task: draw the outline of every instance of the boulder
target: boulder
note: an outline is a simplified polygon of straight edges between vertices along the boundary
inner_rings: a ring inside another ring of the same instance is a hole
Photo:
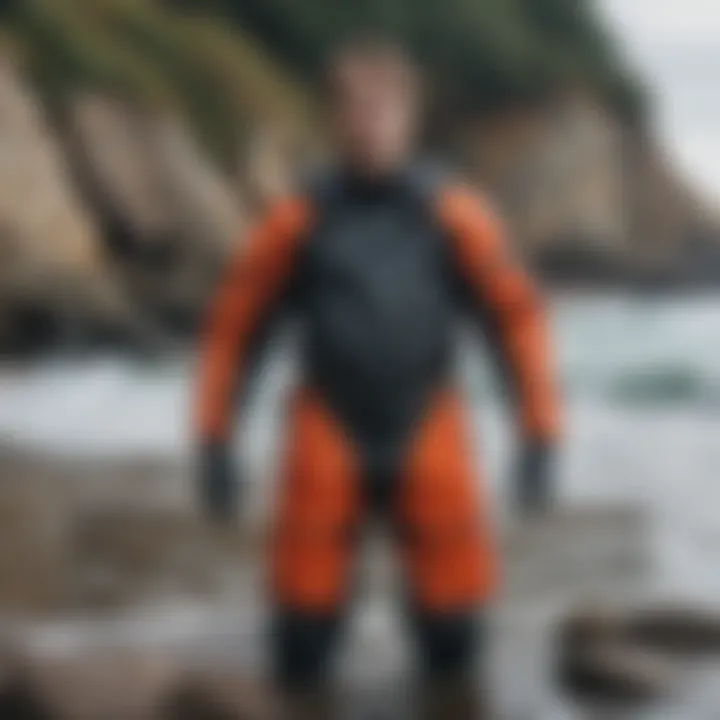
[[[573,613],[561,624],[558,634],[559,678],[561,685],[573,694],[589,699],[628,703],[647,702],[661,698],[674,688],[680,667],[676,660],[691,658],[695,655],[720,654],[720,616],[688,605],[655,605],[626,608],[589,608]]]
[[[75,655],[60,655],[28,654],[15,660],[0,688],[0,717],[10,720],[96,720],[101,717],[110,720],[160,720],[164,701],[170,691],[176,672],[175,665],[165,658],[133,651],[104,649]]]
[[[639,645],[653,648],[666,652],[684,654],[720,655],[720,614],[697,608],[673,604],[664,606],[654,606],[636,610],[625,621],[627,637]]]
[[[627,704],[646,703],[656,701],[668,695],[676,681],[676,668],[663,657],[636,646],[626,640],[624,636],[624,626],[619,617],[611,613],[598,611],[577,615],[568,619],[561,627],[558,634],[558,672],[560,685],[569,693],[585,700]]]
[[[697,655],[720,655],[720,615],[697,607],[670,603],[642,605],[625,608],[591,608],[579,611],[570,615],[564,624],[563,643],[571,639],[574,645],[581,644],[586,645],[609,641],[631,644],[636,647],[664,654]]]
[[[655,702],[667,696],[675,684],[675,670],[662,658],[627,645],[608,643],[601,643],[577,648],[571,653],[564,653],[560,667],[560,681],[563,688],[574,696],[590,701],[614,704],[643,704]]]

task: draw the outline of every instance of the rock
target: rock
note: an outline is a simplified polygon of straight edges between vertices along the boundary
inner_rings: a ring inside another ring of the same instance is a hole
[[[5,642],[0,651],[0,717],[10,720],[51,720],[51,717],[41,701],[29,688],[26,681],[25,670],[27,666],[27,658],[16,644]]]
[[[254,559],[265,536],[244,524],[218,528],[206,522],[196,510],[193,495],[185,479],[188,469],[182,464],[157,459],[80,461],[64,460],[33,454],[14,453],[0,447],[0,611],[28,616],[41,613],[78,611],[85,612],[131,607],[157,599],[180,598],[206,599],[220,595],[235,599],[246,590]]]
[[[558,632],[559,677],[561,686],[573,694],[591,699],[625,703],[641,703],[660,699],[670,691],[674,683],[674,667],[663,658],[639,648],[628,641],[625,635],[626,626],[622,615],[600,609],[577,614],[564,621]]]
[[[720,615],[693,608],[673,605],[662,607],[657,606],[634,611],[627,619],[625,633],[630,640],[640,645],[668,652],[687,654],[720,654]]]
[[[3,161],[0,165],[0,217],[2,252],[5,262],[1,266],[3,283],[33,289],[49,279],[97,271],[101,258],[93,220],[70,184],[62,153],[35,97],[24,85],[9,63],[5,60],[0,67],[0,123]]]
[[[609,608],[592,608],[572,614],[562,623],[558,635],[561,685],[574,693],[617,701],[636,702],[653,700],[665,695],[674,685],[675,667],[668,654],[684,655],[720,653],[720,619],[717,615],[688,607],[655,605],[647,608],[637,607],[631,609]]]
[[[168,660],[145,653],[103,650],[70,657],[57,657],[38,655],[26,657],[15,666],[10,680],[0,687],[0,717],[9,720],[97,720],[101,718],[112,720],[159,720],[162,704],[174,679],[175,667]]]
[[[67,577],[69,528],[63,517],[59,515],[40,484],[12,483],[3,477],[3,490],[0,497],[0,603],[4,612],[50,611],[65,606],[67,598]]]
[[[702,609],[670,604],[627,608],[592,608],[574,613],[563,624],[563,645],[571,640],[573,645],[587,645],[611,640],[662,653],[695,654],[720,654],[720,615]]]
[[[178,119],[133,107],[108,97],[90,95],[75,99],[65,123],[72,162],[80,185],[99,221],[111,251],[120,264],[131,292],[147,310],[167,321],[192,319],[203,306],[219,267],[242,228],[240,207],[229,185],[209,164],[190,135]]]
[[[279,720],[279,708],[270,694],[259,683],[247,680],[240,672],[227,667],[196,666],[180,659],[148,650],[126,650],[106,648],[87,648],[78,652],[40,651],[0,655],[0,716],[5,720],[152,720]]]
[[[0,237],[0,352],[61,342],[73,335],[100,328],[116,333],[126,331],[130,323],[126,301],[106,260],[93,216],[74,187],[59,138],[48,121],[37,98],[24,83],[9,59],[0,61]]]
[[[548,279],[565,283],[596,283],[675,284],[717,280],[720,263],[719,224],[709,211],[715,204],[706,200],[688,183],[660,142],[647,127],[641,130],[622,118],[601,99],[584,90],[572,88],[539,102],[515,104],[464,123],[451,140],[473,180],[493,194],[519,250],[530,258]]]
[[[414,711],[421,720],[491,720],[495,715],[490,709],[488,701],[481,689],[472,682],[448,681],[441,683],[430,683],[417,690],[419,708]]]
[[[267,692],[262,689],[257,683],[249,682],[237,673],[227,669],[218,668],[187,672],[178,681],[166,699],[161,714],[162,720],[279,720],[280,716],[279,708]]]
[[[600,642],[563,649],[559,672],[561,686],[570,693],[583,699],[625,704],[648,703],[659,700],[669,694],[675,682],[674,668],[661,658],[626,644],[611,642]]]
[[[219,594],[243,569],[244,540],[241,533],[229,530],[220,538],[198,518],[186,512],[152,507],[115,507],[102,506],[81,511],[73,520],[69,555],[72,559],[68,566],[72,572],[73,606],[105,610],[136,605],[144,601],[182,597],[205,597]]]
[[[239,163],[239,174],[243,195],[246,205],[253,216],[260,216],[272,202],[287,195],[292,192],[296,182],[296,168],[310,166],[318,154],[310,143],[306,142],[302,148],[294,146],[292,133],[285,127],[267,122],[252,134],[246,150]]]
[[[629,237],[629,218],[625,204],[623,179],[625,171],[622,124],[602,104],[583,92],[569,92],[544,103],[512,107],[483,118],[472,127],[465,140],[477,180],[493,192],[509,220],[514,236],[520,239],[524,250],[538,255],[570,237],[583,246],[599,247],[612,254],[624,253]]]

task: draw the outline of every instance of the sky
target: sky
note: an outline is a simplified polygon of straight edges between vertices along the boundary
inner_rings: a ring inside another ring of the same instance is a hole
[[[666,145],[678,161],[682,173],[709,199],[716,203],[720,202],[720,0],[598,0],[616,33],[624,43],[627,54],[649,84],[656,98],[658,130]]]

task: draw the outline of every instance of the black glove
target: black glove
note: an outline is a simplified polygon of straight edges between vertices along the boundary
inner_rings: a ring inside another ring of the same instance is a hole
[[[554,447],[550,443],[538,441],[526,441],[521,451],[515,478],[515,490],[517,507],[523,514],[540,514],[549,510],[554,501],[553,471],[554,459]]]
[[[236,517],[237,491],[237,485],[230,451],[226,443],[208,443],[200,448],[199,469],[199,498],[203,511],[210,520],[220,523],[226,523],[231,521]]]

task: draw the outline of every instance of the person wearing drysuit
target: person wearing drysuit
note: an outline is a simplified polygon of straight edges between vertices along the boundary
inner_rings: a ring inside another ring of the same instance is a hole
[[[559,431],[559,402],[548,352],[548,339],[541,301],[529,280],[506,249],[500,224],[482,197],[415,160],[422,104],[416,69],[399,48],[379,43],[354,43],[334,54],[327,70],[329,121],[337,163],[293,196],[276,202],[243,242],[212,304],[202,345],[197,393],[197,438],[201,452],[200,487],[207,511],[217,520],[231,519],[238,498],[228,443],[238,395],[244,391],[259,354],[277,320],[291,313],[301,323],[301,379],[290,401],[280,493],[270,548],[270,582],[275,611],[272,654],[277,681],[286,691],[309,692],[323,684],[352,585],[352,564],[359,530],[370,514],[383,514],[393,529],[406,577],[407,603],[427,687],[440,687],[472,676],[482,634],[483,612],[497,584],[496,558],[480,484],[477,480],[464,404],[453,373],[457,319],[468,316],[482,327],[502,365],[516,408],[521,437],[516,482],[516,498],[523,511],[540,511],[551,501],[550,464]]]

